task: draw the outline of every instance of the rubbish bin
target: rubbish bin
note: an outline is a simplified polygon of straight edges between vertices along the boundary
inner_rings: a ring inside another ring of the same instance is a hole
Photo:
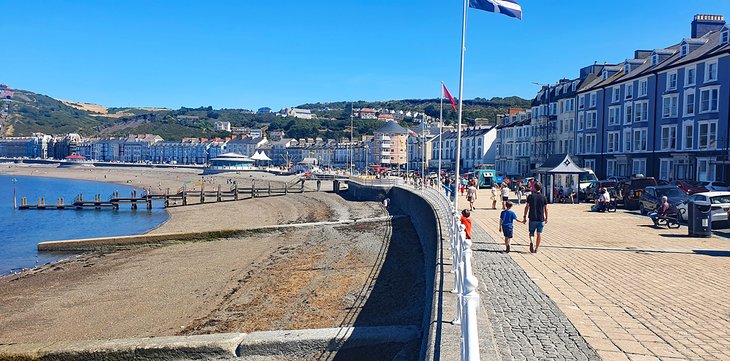
[[[711,203],[704,201],[690,201],[688,204],[688,232],[689,236],[702,237],[712,237],[712,230]]]

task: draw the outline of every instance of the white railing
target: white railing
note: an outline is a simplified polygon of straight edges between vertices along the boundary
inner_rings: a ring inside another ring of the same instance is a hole
[[[460,215],[445,194],[438,181],[434,187],[429,184],[423,185],[419,180],[410,178],[406,181],[406,185],[421,191],[431,199],[442,215],[446,217],[449,237],[451,248],[453,268],[450,272],[454,274],[454,288],[451,292],[457,295],[457,306],[455,319],[451,322],[455,325],[460,325],[461,330],[460,345],[460,360],[465,361],[476,361],[480,360],[477,318],[480,301],[480,297],[478,293],[478,281],[472,270],[472,259],[471,240],[466,238],[465,227],[460,221]]]

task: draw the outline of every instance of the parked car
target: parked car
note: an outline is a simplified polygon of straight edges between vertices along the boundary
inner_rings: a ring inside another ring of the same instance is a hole
[[[657,186],[657,183],[654,177],[635,176],[621,183],[619,187],[620,191],[617,196],[617,200],[619,203],[623,203],[624,208],[628,210],[634,210],[639,209],[640,205],[639,200],[644,191],[645,187],[652,186]]]
[[[709,190],[703,186],[700,182],[692,180],[673,180],[670,184],[678,187],[690,195],[697,193],[706,192]]]
[[[583,192],[581,200],[589,202],[595,201],[598,197],[598,190],[601,188],[605,188],[609,190],[615,189],[619,184],[618,180],[612,179],[607,180],[602,180],[592,181],[590,185]]]
[[[712,220],[713,222],[722,221],[728,221],[728,212],[730,212],[730,192],[705,192],[703,193],[699,193],[689,196],[688,200],[677,206],[678,209],[683,209],[684,211],[680,212],[683,221],[687,221],[688,213],[688,205],[689,201],[705,201],[711,203]]]
[[[682,190],[675,186],[646,186],[639,200],[639,208],[642,215],[646,215],[655,209],[661,202],[662,197],[666,196],[670,205],[677,207],[680,204],[686,202],[689,196]]]
[[[711,181],[709,182],[701,182],[702,186],[703,186],[709,191],[730,191],[730,184],[724,182],[716,181]]]

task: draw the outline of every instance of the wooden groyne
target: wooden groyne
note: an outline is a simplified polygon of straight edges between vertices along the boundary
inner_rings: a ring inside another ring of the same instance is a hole
[[[128,204],[131,209],[137,209],[141,205],[152,210],[153,201],[162,201],[165,208],[211,203],[235,201],[256,198],[286,195],[290,193],[303,193],[305,180],[298,178],[292,182],[252,181],[249,187],[241,187],[235,182],[230,186],[225,188],[219,184],[214,190],[206,189],[206,183],[201,184],[200,189],[189,190],[184,184],[178,191],[171,192],[169,188],[163,193],[152,193],[150,189],[138,196],[137,191],[132,191],[129,197],[120,196],[119,192],[114,192],[104,200],[101,195],[96,194],[93,199],[85,199],[82,193],[77,195],[72,203],[67,203],[63,197],[57,198],[56,203],[48,203],[45,197],[39,197],[37,203],[29,203],[27,197],[22,197],[18,210],[73,210],[94,209],[98,210],[107,209],[118,210],[122,204]],[[319,190],[319,180],[316,188]]]

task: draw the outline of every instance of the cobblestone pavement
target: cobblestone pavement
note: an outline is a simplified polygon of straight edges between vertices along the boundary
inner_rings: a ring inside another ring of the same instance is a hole
[[[678,230],[655,229],[648,218],[623,210],[608,214],[590,213],[587,205],[550,205],[544,240],[537,255],[527,252],[528,239],[527,226],[516,223],[512,251],[509,255],[529,277],[560,309],[590,345],[604,360],[730,360],[730,240],[724,237],[700,238],[688,237],[686,226]],[[502,249],[502,238],[498,231],[499,210],[486,209],[491,203],[488,190],[481,190],[472,219],[500,244],[492,243],[491,247]],[[487,253],[490,239],[477,235],[476,249],[486,249],[475,254]],[[480,275],[482,296],[492,287],[489,278]],[[515,205],[514,209],[521,218],[523,207]],[[724,230],[716,234],[728,235]]]
[[[596,353],[579,334],[576,329],[556,305],[507,254],[503,253],[501,249],[481,227],[475,226],[473,230],[473,270],[480,283],[479,288],[481,304],[479,326],[480,338],[483,343],[493,342],[498,353],[497,358],[503,360],[594,360],[600,359]]]

